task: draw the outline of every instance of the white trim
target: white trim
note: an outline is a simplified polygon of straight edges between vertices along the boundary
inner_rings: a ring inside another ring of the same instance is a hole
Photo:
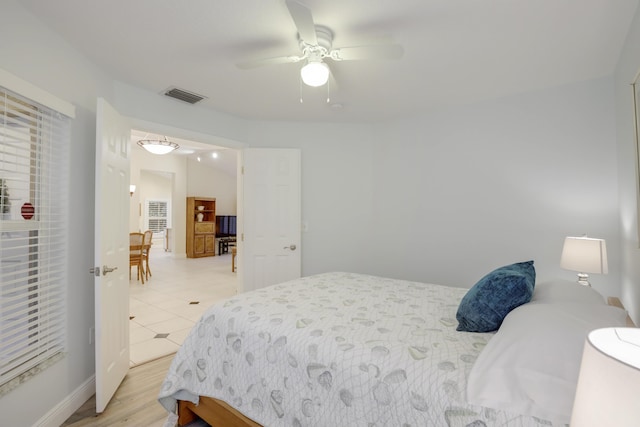
[[[35,423],[32,427],[57,427],[61,425],[83,405],[88,400],[95,394],[95,375],[93,375],[82,384]]]
[[[42,105],[50,108],[70,118],[75,118],[75,106],[24,80],[0,68],[0,86],[4,87],[36,102]]]

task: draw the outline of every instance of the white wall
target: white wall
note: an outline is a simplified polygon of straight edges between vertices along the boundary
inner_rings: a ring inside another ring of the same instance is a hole
[[[171,194],[173,179],[173,174],[169,173],[159,173],[146,170],[135,170],[131,164],[130,167],[131,173],[137,175],[135,192],[136,200],[131,195],[129,230],[131,232],[144,232],[147,228],[145,224],[145,202],[148,200],[160,200],[168,202],[171,210]],[[172,224],[168,224],[169,229]]]
[[[506,264],[533,259],[539,281],[553,277],[577,278],[575,273],[560,270],[559,262],[564,236],[587,233],[591,236],[604,238],[608,241],[610,273],[606,276],[592,275],[592,285],[606,295],[618,295],[620,259],[617,220],[617,184],[612,79],[597,80],[456,108],[381,125],[376,134],[382,136],[374,152],[375,187],[374,226],[379,242],[371,260],[372,272],[468,288],[490,270]]]
[[[205,197],[216,198],[216,215],[236,215],[237,209],[237,177],[229,174],[219,169],[206,166],[192,159],[188,159],[187,164],[187,168],[188,196]]]
[[[638,202],[636,178],[636,154],[634,130],[632,89],[630,85],[640,70],[640,11],[637,11],[616,69],[615,80],[616,132],[617,136],[619,195],[620,206],[621,252],[622,273],[621,278],[621,291],[623,304],[630,312],[636,324],[640,323],[640,254],[638,236]]]
[[[0,67],[9,72],[75,105],[76,116],[71,125],[70,193],[73,205],[70,210],[69,281],[67,295],[67,333],[68,353],[64,359],[6,395],[0,397],[1,425],[30,426],[41,420],[50,420],[54,426],[63,421],[65,405],[73,400],[73,393],[78,393],[77,400],[85,400],[93,394],[94,347],[89,340],[89,329],[94,325],[94,281],[88,270],[93,264],[94,226],[95,109],[97,96],[112,98],[111,80],[98,68],[69,47],[61,37],[40,27],[40,22],[13,0],[3,0],[0,5]]]
[[[605,238],[609,245],[609,275],[592,275],[593,286],[606,295],[619,295],[620,263],[617,196],[615,125],[612,78],[606,78],[422,115],[376,126],[278,123],[255,123],[249,127],[248,143],[268,147],[300,147],[303,161],[303,219],[309,226],[303,237],[303,274],[334,270],[349,270],[469,288],[489,270],[509,263],[534,259],[539,280],[560,277],[575,280],[576,274],[558,267],[564,236],[584,234]]]
[[[144,218],[144,205],[146,201],[155,200],[165,201],[170,203],[172,195],[171,192],[172,188],[173,174],[163,172],[151,171],[143,169],[140,174],[142,190],[141,195],[143,199],[142,203],[143,207],[141,217]]]

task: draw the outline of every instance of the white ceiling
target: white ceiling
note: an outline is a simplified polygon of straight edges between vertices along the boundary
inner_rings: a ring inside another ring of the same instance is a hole
[[[401,60],[339,62],[331,64],[335,84],[330,87],[330,103],[326,103],[327,89],[303,87],[301,104],[300,63],[269,66],[248,70],[239,70],[235,63],[268,57],[299,54],[296,29],[283,0],[120,0],[98,1],[76,0],[17,0],[76,48],[116,79],[160,94],[169,87],[177,87],[208,97],[198,105],[237,116],[254,119],[348,122],[376,121],[409,115],[419,110],[439,108],[605,76],[612,73],[639,0],[298,0],[312,10],[315,23],[329,27],[334,33],[333,47],[389,43],[400,43],[405,49]]]

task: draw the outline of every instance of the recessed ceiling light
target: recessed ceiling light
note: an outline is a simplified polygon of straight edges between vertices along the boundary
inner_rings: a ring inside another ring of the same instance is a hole
[[[218,154],[217,152],[213,152],[212,154],[212,158],[218,158]]]

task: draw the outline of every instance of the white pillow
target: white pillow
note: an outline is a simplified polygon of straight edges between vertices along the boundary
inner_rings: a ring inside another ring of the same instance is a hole
[[[602,327],[625,326],[627,313],[622,309],[606,305],[571,303],[548,304],[544,303],[529,303],[516,308],[507,315],[498,331],[483,350],[471,370],[467,386],[467,401],[472,404],[536,417],[554,422],[569,424],[584,343],[589,331]]]
[[[596,304],[607,305],[604,297],[597,291],[591,287],[582,285],[574,281],[559,279],[536,283],[531,302],[539,303],[576,302],[574,303]]]

